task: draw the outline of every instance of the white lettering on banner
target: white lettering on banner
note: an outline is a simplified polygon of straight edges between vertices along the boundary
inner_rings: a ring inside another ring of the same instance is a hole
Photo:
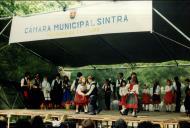
[[[111,24],[117,23],[126,22],[128,21],[127,16],[128,15],[123,15],[125,16],[113,16],[109,17],[99,18],[96,20],[96,24],[94,24],[93,20],[89,20],[76,22],[67,23],[59,24],[54,24],[53,26],[49,25],[45,26],[40,26],[26,27],[25,30],[25,34],[34,33],[46,32],[55,31],[71,30],[74,29],[84,28],[88,27],[93,26],[99,25],[98,26],[102,25]],[[51,29],[52,28],[54,29]]]
[[[46,14],[36,15],[28,17],[17,17],[19,16],[13,17],[10,38],[9,43],[22,42],[50,39],[61,38],[75,37],[80,36],[84,36],[102,34],[116,33],[133,32],[152,31],[152,1],[119,1],[117,2],[109,2],[102,4],[95,5],[88,7],[83,7],[79,8],[75,11],[57,12]]]

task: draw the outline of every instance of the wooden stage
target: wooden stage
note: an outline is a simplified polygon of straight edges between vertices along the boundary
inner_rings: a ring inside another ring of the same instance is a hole
[[[190,119],[190,118],[187,117],[185,113],[163,112],[141,112],[137,114],[137,117],[132,117],[130,112],[128,116],[124,116],[120,115],[118,111],[102,111],[100,114],[96,115],[91,115],[85,114],[82,112],[79,114],[75,114],[75,111],[73,110],[58,109],[50,110],[38,110],[18,109],[13,109],[11,110],[0,110],[0,115],[8,117],[8,121],[10,122],[10,118],[14,116],[30,116],[31,118],[37,115],[39,115],[43,117],[45,121],[51,121],[53,117],[57,117],[60,121],[64,121],[66,119],[70,119],[75,120],[79,122],[84,119],[88,119],[89,118],[97,122],[105,123],[106,121],[106,127],[109,128],[111,124],[115,121],[120,118],[124,119],[128,124],[129,126],[133,126],[135,127],[139,122],[144,121],[150,121],[154,123],[159,124],[164,128],[168,128],[171,126],[174,128],[178,126],[178,122],[183,120],[189,121]]]

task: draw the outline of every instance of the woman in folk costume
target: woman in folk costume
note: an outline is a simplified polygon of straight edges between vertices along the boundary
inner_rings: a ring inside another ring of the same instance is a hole
[[[144,88],[142,94],[142,98],[143,110],[148,111],[149,111],[149,105],[151,101],[150,91],[149,90],[147,85],[145,83]]]
[[[46,75],[43,79],[42,84],[42,91],[45,99],[44,104],[45,108],[51,107],[50,106],[51,99],[50,96],[51,87],[49,81],[48,83],[48,79]]]
[[[21,79],[21,91],[23,96],[24,104],[26,108],[30,108],[31,106],[30,101],[29,103],[30,99],[30,94],[29,96],[31,86],[30,83],[31,83],[30,80],[30,73],[28,72],[26,72],[24,78]]]
[[[76,114],[80,113],[79,112],[79,107],[80,105],[84,107],[84,112],[87,113],[88,111],[88,105],[87,107],[88,103],[88,99],[86,95],[85,97],[85,93],[87,92],[86,80],[85,77],[81,76],[79,79],[79,85],[77,87],[74,100],[76,107]]]
[[[105,99],[103,100],[105,100],[106,110],[110,110],[110,107],[111,95],[113,91],[113,88],[109,79],[105,79],[104,83],[102,87],[103,91],[104,91],[104,95]]]
[[[61,104],[62,100],[63,92],[62,88],[63,84],[62,80],[60,78],[60,74],[57,74],[54,80],[52,81],[51,86],[51,95],[52,103],[54,108],[59,108]]]
[[[126,85],[126,86],[128,90],[126,101],[126,108],[129,109],[133,109],[132,116],[136,116],[136,114],[138,106],[138,99],[139,89],[139,85],[137,84],[138,82],[137,78],[136,73],[132,73],[131,75],[131,79],[130,83]]]
[[[159,111],[160,109],[159,110],[159,105],[161,102],[160,93],[161,95],[161,89],[159,83],[159,81],[155,81],[154,85],[153,86],[153,91],[152,102],[154,107],[154,111]]]
[[[174,100],[174,91],[173,93],[174,89],[173,91],[172,81],[168,79],[167,82],[167,86],[166,84],[165,89],[164,102],[166,106],[166,112],[171,112],[172,106],[172,104]]]
[[[62,101],[64,105],[66,104],[70,104],[70,103],[72,99],[70,88],[70,84],[68,76],[64,76],[63,79],[63,87],[64,91],[63,96],[63,101]]]
[[[187,115],[188,116],[190,117],[190,79],[186,79],[185,82],[186,80],[187,86],[185,90],[185,95],[186,93],[184,104]]]
[[[122,110],[121,108],[120,112],[123,116],[125,114],[126,106],[126,96],[128,92],[128,89],[126,87],[127,82],[124,80],[122,80],[121,83],[119,91],[119,93],[121,97],[120,103],[118,103],[122,106]]]

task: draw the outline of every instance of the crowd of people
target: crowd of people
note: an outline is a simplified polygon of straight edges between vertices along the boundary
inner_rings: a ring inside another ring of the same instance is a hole
[[[122,115],[127,115],[130,109],[132,111],[132,115],[135,117],[141,105],[143,108],[143,110],[148,111],[151,103],[155,111],[160,111],[160,105],[161,101],[163,101],[166,107],[167,112],[172,112],[172,104],[175,104],[175,112],[180,112],[181,103],[182,97],[181,83],[178,77],[174,77],[174,81],[167,79],[166,84],[164,91],[164,95],[163,100],[161,97],[161,86],[158,80],[154,81],[152,93],[149,88],[146,84],[140,85],[136,73],[132,72],[130,76],[125,79],[123,73],[118,73],[118,79],[114,82],[106,78],[102,86],[99,85],[94,76],[89,75],[88,77],[84,77],[81,72],[77,72],[77,78],[71,83],[68,76],[63,76],[61,79],[60,74],[57,74],[50,84],[47,76],[45,76],[42,81],[39,74],[35,74],[34,78],[32,80],[29,73],[25,73],[25,76],[21,80],[21,85],[22,93],[26,107],[27,108],[37,109],[42,108],[61,108],[67,104],[75,103],[74,104],[76,108],[76,114],[80,113],[80,110],[83,109],[85,113],[88,113],[92,115],[99,113],[101,109],[97,104],[98,96],[98,92],[100,87],[104,93],[104,97],[106,109],[110,111],[110,106],[112,97],[119,101],[119,110]],[[187,115],[190,116],[190,79],[186,79],[185,82],[186,82],[185,97],[184,103]],[[140,90],[142,90],[142,95],[139,94]]]
[[[49,122],[45,121],[41,116],[36,116],[31,119],[21,118],[16,121],[17,122],[13,124],[9,124],[9,127],[12,128],[76,128],[78,125],[78,128],[98,128],[99,126],[97,123],[90,119],[86,119],[82,120],[77,126],[77,122],[73,120],[66,120],[62,122],[61,121],[58,125],[54,125],[54,121],[53,120]],[[112,122],[111,126],[105,126],[108,128],[108,127],[115,128],[134,128],[134,126],[128,126],[128,125],[126,121],[122,119],[115,120],[117,121]],[[136,128],[161,128],[160,124],[153,124],[152,122],[148,121],[144,121],[137,124]],[[0,117],[0,128],[7,128],[8,124],[7,119],[4,117]],[[190,122],[186,121],[179,121],[179,128],[190,128]]]

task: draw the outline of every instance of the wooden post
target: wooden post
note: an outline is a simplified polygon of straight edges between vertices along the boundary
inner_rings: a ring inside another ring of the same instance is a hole
[[[10,122],[11,114],[8,114],[7,116],[8,120],[8,124],[7,128],[10,128]]]

